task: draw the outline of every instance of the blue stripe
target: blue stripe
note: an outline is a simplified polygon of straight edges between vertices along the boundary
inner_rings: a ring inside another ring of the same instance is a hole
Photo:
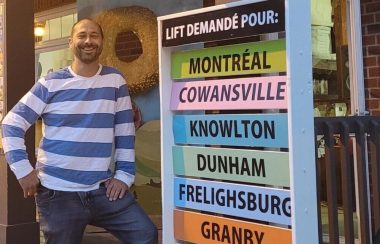
[[[16,149],[18,150],[13,150],[6,153],[5,154],[6,159],[9,164],[12,164],[22,160],[24,160],[28,158],[26,151],[21,149]]]
[[[288,119],[287,114],[283,113],[278,114],[237,114],[203,115],[175,115],[173,118],[173,129],[174,141],[176,144],[215,145],[265,147],[288,148]]]
[[[44,138],[40,146],[45,151],[61,155],[81,157],[94,157],[103,158],[110,157],[112,152],[112,143],[105,143],[83,142],[76,142],[56,140],[51,140]]]
[[[45,173],[54,177],[64,180],[80,184],[88,185],[92,185],[98,182],[102,181],[111,177],[112,176],[112,172],[110,170],[106,171],[84,171],[68,169],[61,168],[42,164],[39,164],[42,166],[38,169]]]
[[[116,164],[116,170],[120,170],[128,173],[132,175],[136,175],[135,174],[136,169],[135,164],[134,162],[124,161],[117,161]]]
[[[44,123],[49,126],[54,126],[58,127],[62,126],[78,128],[114,128],[114,120],[115,116],[113,114],[99,113],[94,114],[43,114]]]
[[[118,95],[119,99],[120,97],[124,97],[129,96],[129,92],[128,88],[126,84],[123,85],[119,87]]]
[[[116,94],[117,88],[111,87],[102,87],[102,88],[80,89],[74,89],[62,90],[55,92],[51,95],[51,100],[50,98],[49,103],[53,103],[69,101],[90,101],[103,99],[106,100],[116,101]]]
[[[115,148],[118,149],[134,149],[135,136],[116,136],[115,139]]]
[[[31,91],[32,93],[45,103],[49,102],[48,101],[49,93],[48,89],[39,82],[38,82],[32,87]]]
[[[11,111],[21,116],[22,117],[31,124],[32,124],[38,119],[39,115],[32,109],[26,105],[20,102],[18,102],[12,109]]]
[[[4,124],[2,126],[2,134],[3,138],[6,137],[15,137],[24,138],[25,133],[23,129],[15,126]]]
[[[70,73],[70,72],[68,68],[64,68],[64,69],[59,70],[55,72],[50,73],[44,77],[46,81],[56,79],[66,79],[75,77]]]
[[[118,124],[129,123],[133,122],[133,114],[131,109],[127,110],[124,110],[116,113],[115,118],[115,124]]]
[[[124,78],[124,75],[118,70],[112,67],[107,66],[103,66],[101,72],[98,74],[101,75],[114,74],[118,74]]]

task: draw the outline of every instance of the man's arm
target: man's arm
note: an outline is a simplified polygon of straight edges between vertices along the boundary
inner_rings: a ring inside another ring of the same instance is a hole
[[[132,107],[127,85],[125,84],[119,87],[116,105],[115,124],[115,161],[116,169],[114,178],[107,183],[107,197],[111,200],[115,200],[123,197],[125,193],[134,182],[135,174],[135,151],[134,147],[135,139],[135,130]]]
[[[7,162],[19,181],[24,193],[24,197],[31,196],[35,194],[39,182],[38,180],[37,173],[29,162],[25,144],[25,134],[32,124],[34,124],[43,111],[46,106],[48,95],[48,89],[39,82],[37,82],[33,87],[12,109],[5,117],[2,122],[2,142]]]

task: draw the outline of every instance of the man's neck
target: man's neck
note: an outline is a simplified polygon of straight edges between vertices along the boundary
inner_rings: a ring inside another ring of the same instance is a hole
[[[71,63],[71,68],[75,74],[85,77],[91,77],[95,75],[98,72],[99,68],[99,62],[97,61],[94,62],[89,64],[84,63],[77,60],[74,60],[72,64]]]

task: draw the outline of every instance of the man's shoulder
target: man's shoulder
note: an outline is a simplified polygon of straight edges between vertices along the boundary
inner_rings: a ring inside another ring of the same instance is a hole
[[[67,67],[62,69],[58,70],[50,73],[45,76],[45,79],[46,81],[51,80],[62,79],[66,79],[73,78],[73,76]]]
[[[104,65],[103,65],[101,70],[100,75],[104,75],[115,74],[119,75],[125,79],[124,75],[117,69],[116,68]]]

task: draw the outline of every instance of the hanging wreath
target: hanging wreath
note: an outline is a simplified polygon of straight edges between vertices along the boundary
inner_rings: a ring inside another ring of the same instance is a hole
[[[157,20],[153,12],[149,9],[137,6],[118,8],[103,12],[96,16],[95,21],[101,25],[104,33],[104,41],[103,52],[99,59],[101,63],[117,68],[119,70],[125,75],[130,93],[133,95],[145,92],[157,85],[159,81],[158,70],[158,53]],[[141,44],[142,50],[142,54],[137,58],[131,62],[126,62],[122,60],[117,56],[115,48],[116,40],[119,33],[123,33],[126,32],[133,32],[138,38]]]

